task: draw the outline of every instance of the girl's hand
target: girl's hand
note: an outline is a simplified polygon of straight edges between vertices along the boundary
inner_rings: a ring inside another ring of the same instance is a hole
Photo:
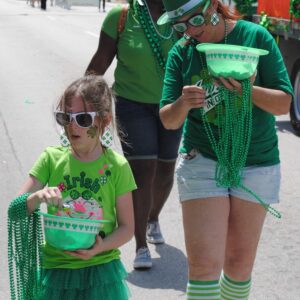
[[[199,108],[204,106],[205,104],[205,99],[206,91],[202,88],[198,86],[194,85],[190,86],[184,86],[182,90],[182,94],[181,97],[177,100],[179,101],[189,110],[193,108]]]
[[[102,252],[103,240],[100,235],[97,235],[96,240],[94,244],[91,248],[87,249],[79,249],[75,251],[63,251],[66,253],[72,256],[77,257],[83,260],[88,260],[95,256],[96,255]]]
[[[45,203],[49,206],[54,206],[60,208],[62,208],[62,196],[60,190],[56,187],[46,187],[33,193],[28,197],[27,201],[35,204],[36,209],[41,203]]]

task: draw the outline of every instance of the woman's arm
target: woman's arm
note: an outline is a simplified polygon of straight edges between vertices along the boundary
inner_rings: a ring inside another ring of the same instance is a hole
[[[184,86],[182,90],[182,94],[175,102],[166,105],[160,109],[160,117],[163,124],[166,129],[176,129],[180,128],[183,124],[187,116],[190,109],[195,108],[199,108],[204,106],[205,96],[205,90],[195,85],[190,86]]]
[[[287,114],[289,111],[292,98],[292,96],[284,91],[265,88],[257,86],[253,86],[252,92],[253,94],[252,98],[255,105],[264,110],[275,115],[280,115]]]
[[[87,68],[86,73],[92,73],[100,75],[104,74],[111,64],[117,52],[117,40],[116,40],[112,38],[104,32],[102,30],[100,33],[100,37],[98,47]]]
[[[268,112],[274,115],[279,115],[286,114],[289,112],[292,96],[289,94],[281,90],[266,88],[258,86],[252,86],[252,100],[255,105],[263,110]],[[232,78],[228,78],[227,80],[223,78],[219,78],[223,85],[230,90],[236,90],[242,93],[241,82],[237,81]],[[253,84],[256,74],[251,77],[251,83]]]
[[[20,195],[24,193],[32,193],[28,196],[27,200],[27,204],[28,214],[30,214],[35,211],[39,207],[41,203],[47,203],[48,205],[61,206],[62,202],[62,199],[61,194],[58,188],[54,187],[55,188],[44,187],[44,185],[33,176],[30,176],[21,188],[18,193],[18,195]]]
[[[116,207],[118,228],[113,232],[109,235],[103,239],[99,236],[97,236],[96,241],[92,248],[86,250],[66,251],[65,252],[71,255],[82,259],[87,260],[98,254],[112,249],[116,249],[123,245],[127,242],[133,237],[134,231],[134,218],[132,198],[132,194],[133,193],[129,192],[121,196],[117,197],[117,202]]]

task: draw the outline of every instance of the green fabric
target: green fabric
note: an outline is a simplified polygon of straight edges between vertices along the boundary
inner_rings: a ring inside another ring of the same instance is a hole
[[[42,290],[41,299],[44,300],[77,300],[81,299],[88,300],[102,299],[109,300],[127,300],[129,297],[129,290],[125,281],[127,273],[121,261],[117,259],[105,264],[73,270],[74,269],[44,269],[42,273]]]
[[[103,211],[103,219],[111,221],[109,224],[105,224],[99,233],[102,237],[106,236],[116,229],[117,225],[116,220],[116,198],[136,188],[135,182],[127,160],[123,157],[110,149],[107,149],[97,160],[90,162],[82,162],[74,158],[69,149],[65,147],[47,147],[31,169],[30,174],[35,177],[42,183],[51,187],[57,186],[62,192],[64,202],[76,201],[79,206],[83,202],[82,211],[86,211],[87,215],[82,215],[83,218],[88,218],[101,207]],[[43,267],[48,268],[69,268],[74,269],[108,262],[119,257],[120,253],[118,249],[111,250],[98,255],[86,261],[70,256],[59,250],[46,244],[44,248],[43,263]]]
[[[157,24],[162,25],[168,22],[174,22],[176,21],[182,17],[189,14],[193,14],[200,6],[207,7],[209,3],[206,3],[210,1],[206,0],[163,0],[163,4],[165,8],[166,12],[158,19]],[[188,4],[188,6],[185,5]]]
[[[248,299],[250,293],[251,283],[251,279],[244,282],[242,282],[234,281],[224,274],[223,273],[220,279],[221,295],[221,299],[224,300],[229,300],[233,299],[240,300],[238,299],[244,300]]]
[[[116,95],[138,102],[155,104],[159,103],[161,96],[163,81],[163,72],[159,67],[153,54],[151,48],[143,30],[138,22],[137,18],[133,13],[133,9],[129,9],[124,30],[121,33],[119,37],[117,55],[117,66],[114,74],[115,78],[114,89]],[[118,39],[117,25],[119,21],[121,6],[117,6],[110,10],[105,19],[102,26],[102,31],[114,39]],[[172,38],[162,41],[162,46],[165,56],[177,39],[175,32]],[[169,25],[159,26],[159,32],[165,36],[169,35],[171,29]]]
[[[196,300],[194,299],[201,300],[199,299],[205,300],[209,299],[214,300],[220,300],[220,289],[218,280],[212,281],[201,281],[189,280],[187,286],[186,299],[189,300]]]
[[[231,33],[227,37],[227,44],[241,45],[268,50],[271,54],[260,57],[258,67],[258,72],[254,85],[263,86],[267,88],[279,89],[293,95],[293,91],[282,57],[273,37],[261,26],[243,20],[239,20]],[[182,86],[196,84],[200,85],[207,82],[207,74],[202,67],[200,55],[193,44],[185,45],[182,38],[176,45],[169,54],[166,70],[163,93],[160,107],[173,102],[182,95]],[[252,136],[246,166],[253,165],[267,166],[279,163],[279,159],[278,140],[275,127],[275,117],[271,114],[262,110],[254,105],[253,110],[253,119]],[[191,149],[195,148],[205,156],[216,160],[216,156],[212,148],[205,132],[200,109],[192,109],[189,113],[183,129],[183,142],[180,151],[188,153]],[[208,103],[207,112],[208,118],[213,125],[212,128],[216,134],[218,131],[218,122],[215,104],[220,102],[219,94],[219,90],[215,85],[206,93],[206,99]],[[224,43],[224,40],[219,42]]]

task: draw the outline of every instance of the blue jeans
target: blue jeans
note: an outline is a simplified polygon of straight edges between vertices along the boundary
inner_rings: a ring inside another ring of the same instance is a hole
[[[241,199],[253,202],[258,203],[254,197],[239,187],[229,188],[217,187],[215,177],[216,161],[210,159],[205,157],[199,153],[187,159],[186,155],[182,155],[179,160],[176,171],[179,195],[181,201],[213,197],[229,197],[230,195]],[[245,167],[242,172],[242,184],[254,192],[267,204],[279,203],[279,195],[281,175],[280,170],[280,164],[269,166],[255,166]]]
[[[181,138],[181,129],[173,130],[169,130],[165,129],[159,118],[159,104],[153,104],[141,103],[129,100],[119,96],[117,96],[116,106],[116,114],[118,125],[124,134],[123,141],[121,140],[122,149],[125,156],[128,160],[137,159],[158,159],[164,161],[175,161],[178,155],[178,149]]]

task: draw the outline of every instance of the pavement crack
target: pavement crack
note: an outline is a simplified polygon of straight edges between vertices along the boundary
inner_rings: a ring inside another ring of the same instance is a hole
[[[0,110],[0,118],[2,121],[3,126],[5,134],[5,136],[6,136],[11,149],[11,152],[17,163],[18,169],[21,174],[24,175],[24,174],[21,162],[19,158],[18,157],[15,147],[14,147],[12,139],[9,133],[9,131],[7,125],[1,112]]]

